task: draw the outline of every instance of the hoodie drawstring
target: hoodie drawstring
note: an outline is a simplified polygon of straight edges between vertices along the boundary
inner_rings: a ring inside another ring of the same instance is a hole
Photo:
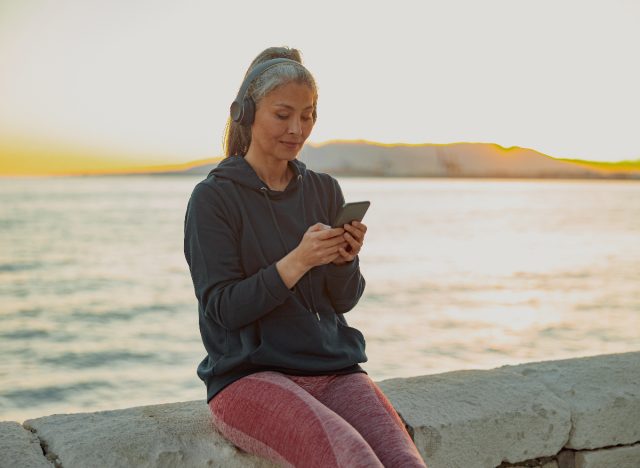
[[[271,215],[271,217],[278,233],[279,238],[284,250],[285,254],[288,254],[288,250],[274,212],[268,193],[267,187],[263,186],[260,189],[264,195],[267,201]],[[310,311],[314,312],[320,322],[320,316],[316,309],[315,302],[313,296],[313,290],[310,278],[308,278],[311,296],[311,307],[307,306]],[[304,225],[307,226],[305,207],[304,202],[304,191],[302,186],[300,187]],[[306,303],[307,301],[302,292],[299,288],[297,288]],[[298,179],[302,185],[302,175],[298,174]],[[311,270],[306,276],[310,277]]]

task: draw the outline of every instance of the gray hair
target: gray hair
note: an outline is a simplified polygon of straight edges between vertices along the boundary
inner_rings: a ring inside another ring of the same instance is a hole
[[[248,89],[247,94],[252,97],[256,105],[270,92],[282,85],[292,82],[296,82],[302,84],[307,84],[313,91],[316,88],[314,79],[306,69],[300,66],[290,63],[281,63],[267,70],[255,79]]]
[[[252,69],[258,64],[274,58],[287,58],[295,61],[301,64],[281,63],[269,68],[252,82],[247,91],[247,95],[252,98],[257,108],[258,104],[266,95],[280,86],[293,82],[307,85],[314,92],[313,112],[312,117],[315,124],[317,117],[316,111],[318,95],[316,82],[311,73],[303,66],[300,52],[296,49],[285,47],[270,47],[259,54],[253,61],[245,74],[245,78],[249,75]],[[251,140],[251,128],[242,126],[235,122],[229,117],[225,128],[223,140],[224,152],[225,157],[236,155],[244,156],[248,150]]]

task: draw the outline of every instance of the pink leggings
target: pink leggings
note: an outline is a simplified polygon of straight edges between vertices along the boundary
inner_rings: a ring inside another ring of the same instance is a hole
[[[285,467],[427,467],[399,416],[387,398],[368,375],[360,372],[342,375],[296,376],[273,371],[264,371],[248,375],[227,386],[209,402],[213,425],[232,443],[246,452],[259,455]]]

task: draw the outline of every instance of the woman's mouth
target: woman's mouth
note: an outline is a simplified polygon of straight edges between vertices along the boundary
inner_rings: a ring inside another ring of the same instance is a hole
[[[286,142],[282,141],[281,143],[285,145],[287,147],[293,149],[297,148],[299,145],[299,143],[294,143]]]

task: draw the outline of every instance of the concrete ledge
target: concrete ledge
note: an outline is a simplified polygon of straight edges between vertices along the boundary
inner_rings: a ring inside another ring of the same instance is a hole
[[[543,384],[555,395],[569,405],[572,418],[572,427],[566,447],[576,449],[588,449],[625,444],[632,444],[640,440],[640,353],[626,353],[522,364],[514,366],[503,366],[499,368],[516,372],[528,379],[537,381]]]
[[[25,466],[36,468],[52,468],[53,464],[45,457],[38,438],[36,435],[22,427],[19,423],[11,421],[4,421],[0,423],[0,468],[11,468]]]
[[[590,451],[582,451],[576,453],[574,464],[576,468],[596,468],[604,466],[614,466],[617,468],[638,468],[640,465],[640,443],[635,445]]]
[[[378,383],[408,426],[412,428],[414,440],[424,459],[433,467],[496,467],[504,461],[515,463],[532,458],[555,455],[564,446],[571,428],[571,417],[569,405],[550,392],[543,383],[525,378],[518,373],[499,370],[466,370],[445,373],[437,375],[388,380]]]
[[[377,382],[405,422],[429,468],[517,467],[574,468],[640,467],[640,351],[572,359],[530,363],[487,370],[466,370]],[[216,432],[211,424],[208,408],[204,400],[192,401],[88,413],[59,414],[27,420],[22,427],[16,422],[0,422],[0,468],[9,460],[12,467],[51,466],[50,459],[59,467],[163,467],[178,466],[271,467],[276,465],[237,449]]]
[[[271,467],[275,465],[238,449],[224,439],[211,425],[209,409],[204,400],[145,406],[116,410],[89,413],[59,414],[24,421],[25,427],[36,432],[41,440],[45,441],[48,453],[59,460],[63,468],[92,466],[109,467],[189,467],[215,466],[236,468],[249,467]]]

